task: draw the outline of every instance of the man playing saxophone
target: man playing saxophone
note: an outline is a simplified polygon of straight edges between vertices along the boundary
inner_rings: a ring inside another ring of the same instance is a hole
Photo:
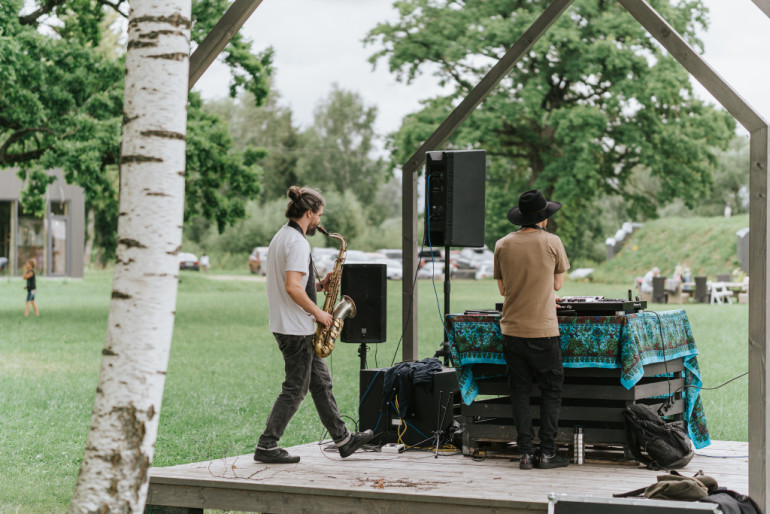
[[[319,192],[311,188],[292,186],[287,193],[290,200],[285,214],[289,221],[274,236],[269,246],[266,266],[269,313],[269,325],[284,359],[285,377],[281,391],[267,419],[265,430],[259,438],[254,456],[255,461],[267,463],[297,463],[300,459],[278,446],[278,441],[309,390],[320,419],[338,448],[341,457],[346,458],[367,443],[373,436],[372,430],[350,433],[341,417],[332,390],[332,380],[324,360],[316,354],[313,345],[315,322],[330,327],[333,316],[316,305],[316,291],[327,286],[330,276],[316,285],[307,235],[314,235],[320,223],[325,201]]]

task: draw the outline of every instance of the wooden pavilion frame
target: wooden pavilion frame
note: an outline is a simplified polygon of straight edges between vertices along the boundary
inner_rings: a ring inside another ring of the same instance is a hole
[[[750,133],[750,256],[749,275],[751,279],[749,295],[749,494],[765,512],[770,512],[767,463],[769,454],[767,442],[770,434],[770,419],[768,415],[768,286],[768,194],[767,170],[769,166],[770,130],[767,122],[699,56],[669,24],[645,0],[616,0]],[[575,0],[554,0],[403,166],[402,191],[402,239],[405,277],[415,276],[417,269],[418,232],[417,221],[417,183],[420,169],[425,162],[425,152],[439,149],[460,125],[522,57]],[[263,0],[236,0],[191,56],[189,88],[193,86]],[[417,360],[417,292],[412,281],[402,281],[402,317],[404,328],[402,355],[404,361]],[[770,17],[770,0],[751,0],[760,10]]]

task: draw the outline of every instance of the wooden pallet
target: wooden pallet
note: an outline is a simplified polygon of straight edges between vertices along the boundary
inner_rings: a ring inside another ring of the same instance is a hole
[[[634,403],[645,403],[656,409],[662,405],[664,398],[684,385],[682,358],[663,363],[650,364],[644,367],[644,376],[632,389],[626,389],[620,382],[620,370],[595,368],[564,368],[565,376],[557,437],[557,444],[571,449],[575,427],[581,425],[588,458],[590,453],[607,454],[607,448],[615,448],[610,453],[622,452],[627,455],[623,413],[627,405]],[[478,365],[473,368],[476,376],[493,377],[478,381],[480,396],[470,405],[463,405],[461,409],[463,424],[463,453],[469,457],[483,451],[487,457],[511,457],[513,449],[507,444],[516,440],[516,430],[513,422],[508,385],[504,365]],[[675,400],[666,414],[668,420],[683,426],[684,399],[681,391],[674,395]],[[537,386],[533,387],[531,412],[534,426],[538,428],[540,419],[539,405],[540,393]]]

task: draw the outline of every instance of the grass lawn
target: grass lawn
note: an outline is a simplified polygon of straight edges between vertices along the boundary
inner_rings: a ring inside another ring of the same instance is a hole
[[[73,490],[87,433],[107,322],[112,274],[107,272],[88,272],[82,281],[38,278],[39,318],[23,318],[25,292],[22,279],[0,279],[0,477],[0,512],[63,513]],[[265,282],[212,280],[193,272],[183,272],[180,281],[176,321],[154,464],[164,466],[252,452],[283,378],[282,358],[267,327]],[[687,311],[701,355],[699,360],[706,387],[717,385],[747,370],[748,306],[689,305]],[[705,391],[702,396],[713,439],[747,440],[747,381],[746,377],[716,391]],[[335,392],[341,411],[353,429],[357,418],[359,360],[356,345],[339,344],[328,360],[335,382]],[[419,282],[419,357],[431,357],[443,338],[438,306],[443,309],[443,283]],[[388,283],[388,343],[370,346],[369,367],[383,367],[400,360],[401,282]],[[493,307],[500,299],[494,281],[453,281],[452,286],[452,311]],[[319,440],[325,433],[309,399],[291,422],[281,443],[288,446]],[[622,297],[626,294],[622,286],[582,283],[567,283],[562,294]]]

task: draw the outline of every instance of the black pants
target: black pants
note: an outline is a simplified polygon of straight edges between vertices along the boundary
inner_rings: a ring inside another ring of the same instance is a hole
[[[316,355],[312,345],[313,335],[302,336],[274,334],[284,358],[285,368],[285,377],[281,392],[275,402],[266,423],[266,427],[258,442],[258,449],[270,449],[276,447],[289,422],[296,412],[309,390],[322,423],[329,432],[335,443],[342,444],[351,436],[340,414],[332,390],[332,380],[325,361]]]
[[[514,420],[517,431],[517,444],[521,453],[534,454],[534,437],[530,407],[530,396],[533,382],[537,384],[541,392],[540,423],[539,437],[541,451],[550,454],[555,450],[555,439],[557,431],[563,381],[562,357],[559,337],[539,338],[522,338],[503,335],[502,342],[511,390],[511,398]]]

